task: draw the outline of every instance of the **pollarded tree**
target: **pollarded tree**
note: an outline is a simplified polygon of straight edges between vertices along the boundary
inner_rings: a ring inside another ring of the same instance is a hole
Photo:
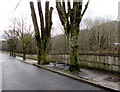
[[[42,31],[39,31],[39,29],[36,15],[34,6],[33,2],[30,2],[31,14],[34,27],[36,42],[37,42],[38,54],[37,53],[38,64],[45,64],[46,62],[47,47],[48,43],[49,43],[51,30],[52,24],[52,13],[53,7],[49,7],[49,1],[46,1],[45,4],[45,24],[44,22],[44,18],[42,10],[41,1],[42,0],[38,0],[38,9],[40,20],[40,30]]]
[[[70,0],[67,0],[67,9],[66,6],[65,0],[56,0],[56,6],[60,20],[64,28],[65,32],[66,35],[68,40],[69,46],[70,62],[70,66],[69,68],[70,72],[75,72],[81,70],[79,69],[78,58],[78,36],[80,31],[79,26],[82,19],[88,7],[89,2],[89,0],[85,6],[85,8],[82,13],[82,9],[83,1],[81,0],[73,0],[73,7],[72,9]]]

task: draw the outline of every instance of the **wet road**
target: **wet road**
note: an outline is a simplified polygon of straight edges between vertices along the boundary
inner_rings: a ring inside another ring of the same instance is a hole
[[[87,83],[82,82],[74,80],[69,78],[52,72],[42,69],[39,68],[28,64],[23,63],[17,60],[13,57],[10,57],[9,55],[2,53],[0,53],[0,56],[2,56],[2,59],[0,59],[3,63],[2,64],[2,90],[103,90],[95,86],[87,84]]]
[[[2,91],[2,60],[1,62],[2,56],[0,54],[0,91]]]

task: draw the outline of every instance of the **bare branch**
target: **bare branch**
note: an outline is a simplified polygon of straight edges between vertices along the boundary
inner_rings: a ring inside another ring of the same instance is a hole
[[[85,10],[84,8],[83,12],[81,16],[82,16],[82,18],[85,13],[88,7],[90,0],[88,0],[87,4],[85,6]]]
[[[14,10],[15,11],[20,4],[22,0],[20,0],[16,6]]]
[[[50,7],[49,15],[47,16],[49,16],[48,21],[48,33],[47,31],[48,35],[49,36],[50,36],[50,32],[52,25],[52,15],[53,7]]]
[[[49,16],[49,3],[50,2],[46,1],[45,6],[45,27],[46,25],[45,29],[46,27],[45,31],[47,32],[48,30],[49,20],[48,22],[49,18],[48,20]]]
[[[62,0],[62,3],[65,14],[66,13],[65,2],[65,0]]]
[[[44,34],[43,36],[44,32],[44,29],[45,31],[44,26],[44,21],[42,9],[41,4],[41,0],[38,0],[38,7],[39,15],[41,23],[40,22],[41,26],[41,35],[42,37],[40,38],[44,39]]]
[[[61,2],[57,2],[59,0],[56,0],[56,6],[58,12],[62,25],[66,24],[65,23],[64,21],[65,19],[62,13],[61,8]]]
[[[39,28],[38,27],[37,18],[35,12],[34,6],[33,2],[30,2],[31,14],[33,22],[35,34],[37,36],[35,36],[37,41],[39,42],[40,38]]]

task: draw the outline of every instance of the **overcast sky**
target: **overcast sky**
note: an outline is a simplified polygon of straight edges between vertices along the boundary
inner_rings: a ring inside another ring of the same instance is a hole
[[[0,32],[1,30],[0,35],[3,33],[3,30],[7,30],[10,24],[10,19],[14,17],[19,17],[27,15],[27,18],[31,21],[30,9],[29,4],[30,1],[34,1],[36,4],[37,0],[22,0],[20,4],[19,5],[15,11],[15,8],[16,6],[19,1],[20,0],[1,0],[0,5]],[[91,0],[89,6],[89,7],[86,13],[85,14],[84,19],[87,18],[91,18],[93,19],[97,17],[111,18],[113,20],[117,20],[118,12],[118,3],[120,0]],[[54,34],[53,35],[61,33],[60,28],[62,26],[58,26],[60,25],[59,18],[56,11],[55,6],[55,0],[49,0],[51,1],[50,6],[51,4],[54,8],[53,13],[53,25],[54,31],[53,29],[54,33],[53,31]],[[87,1],[88,0],[86,0],[82,0],[84,1],[84,6]],[[42,3],[43,5],[45,4],[43,3]],[[42,1],[44,0],[40,0]]]

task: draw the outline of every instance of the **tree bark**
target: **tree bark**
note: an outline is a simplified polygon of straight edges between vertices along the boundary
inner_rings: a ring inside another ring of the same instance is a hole
[[[41,54],[42,56],[42,48],[41,43],[38,43],[38,49],[37,47],[38,51],[37,54],[38,64],[41,64],[42,59]]]
[[[75,31],[75,27],[72,27],[71,31],[70,29],[71,33],[68,35],[69,49],[69,53],[70,57],[69,55],[70,61],[70,67],[69,68],[70,72],[75,72],[80,71],[78,59],[78,30],[76,30]],[[76,28],[77,29],[77,26]]]
[[[39,1],[38,4],[38,8],[40,20],[40,25],[41,23],[40,27],[41,25],[41,47],[42,45],[41,50],[42,48],[41,55],[41,63],[39,64],[43,64],[41,65],[46,64],[46,60],[47,56],[46,58],[47,52],[47,46],[49,42],[51,30],[52,24],[52,12],[53,8],[51,6],[49,10],[49,1],[46,1],[45,4],[45,22],[44,24],[44,19],[42,10],[41,1]]]
[[[33,2],[30,2],[31,14],[34,27],[35,35],[37,46],[37,56],[38,64],[40,64],[41,58],[41,44],[42,46],[41,41],[39,30],[39,29],[37,21],[37,19],[35,11]]]
[[[86,4],[84,9],[82,13],[82,0],[79,2],[75,2],[77,1],[73,0],[73,8],[71,7],[70,0],[67,0],[67,7],[69,8],[65,8],[65,0],[62,0],[62,4],[61,5],[61,0],[56,0],[56,6],[60,20],[64,28],[66,36],[67,36],[69,44],[69,48],[70,60],[70,66],[69,68],[70,72],[75,72],[80,71],[78,61],[78,41],[77,43],[78,39],[79,31],[80,31],[79,29],[79,25],[84,14],[87,9],[88,5],[90,0],[88,0],[87,4]],[[66,10],[67,9],[69,10]],[[66,12],[67,11],[69,12]]]
[[[26,60],[26,50],[23,46],[23,60]]]

